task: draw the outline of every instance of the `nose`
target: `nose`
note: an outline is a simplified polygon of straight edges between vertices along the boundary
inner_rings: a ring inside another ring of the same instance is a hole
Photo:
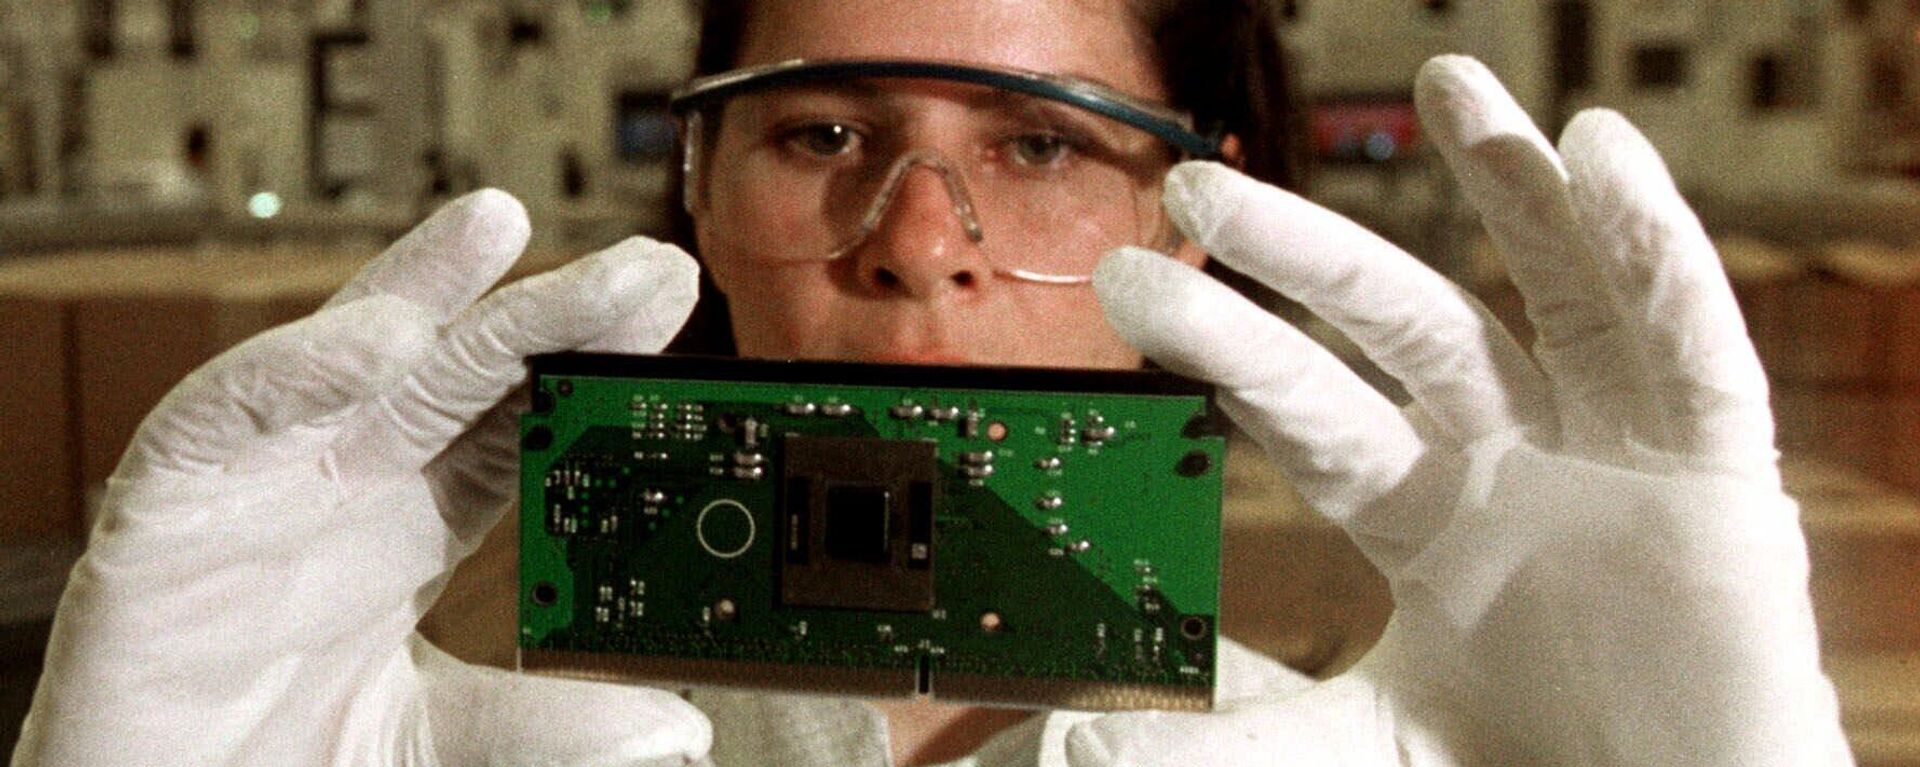
[[[938,160],[908,160],[896,169],[876,199],[868,217],[870,231],[852,253],[861,281],[876,291],[928,299],[978,290],[991,271],[980,247],[981,237],[966,190],[951,167]]]

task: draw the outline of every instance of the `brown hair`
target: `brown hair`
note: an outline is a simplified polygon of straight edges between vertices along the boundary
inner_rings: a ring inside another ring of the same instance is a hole
[[[1268,0],[1131,0],[1141,28],[1159,55],[1159,67],[1175,107],[1192,115],[1200,133],[1238,136],[1241,149],[1239,164],[1249,175],[1283,187],[1298,188],[1302,180],[1298,139],[1302,134],[1288,58],[1278,35],[1278,11]],[[698,0],[702,15],[695,76],[716,73],[735,68],[752,0]],[[725,299],[703,269],[699,301],[690,320],[668,348],[671,352],[732,355],[735,351]],[[673,190],[671,240],[696,254],[692,222],[681,205],[678,177],[668,187]],[[1209,260],[1207,272],[1265,304],[1270,295],[1258,284]]]

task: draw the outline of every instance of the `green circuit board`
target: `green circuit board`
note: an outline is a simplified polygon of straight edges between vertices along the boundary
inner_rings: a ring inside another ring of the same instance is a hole
[[[532,408],[521,420],[520,661],[524,670],[586,678],[1102,710],[1145,708],[1204,710],[1211,706],[1216,654],[1224,442],[1208,387],[1159,371],[1073,371],[1025,368],[883,365],[569,353],[532,359]]]

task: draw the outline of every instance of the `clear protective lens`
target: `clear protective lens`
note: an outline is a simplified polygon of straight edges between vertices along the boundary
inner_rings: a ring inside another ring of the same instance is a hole
[[[687,192],[689,211],[714,217],[716,234],[739,238],[734,249],[768,262],[820,261],[853,253],[906,204],[924,204],[937,191],[953,214],[953,225],[1001,274],[1043,282],[1084,283],[1103,253],[1120,245],[1170,246],[1171,229],[1158,207],[1160,180],[1179,155],[1166,142],[1138,128],[1052,100],[975,85],[903,79],[797,84],[738,93],[689,118]]]

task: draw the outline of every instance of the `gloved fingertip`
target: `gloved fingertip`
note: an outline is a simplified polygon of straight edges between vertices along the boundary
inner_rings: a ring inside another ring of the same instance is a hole
[[[1467,150],[1497,139],[1519,137],[1549,156],[1553,148],[1535,126],[1532,119],[1507,90],[1493,71],[1480,61],[1468,56],[1452,54],[1431,58],[1421,69],[1415,83],[1416,108],[1422,125],[1432,137],[1436,146],[1454,151]]]
[[[1115,750],[1106,733],[1106,727],[1111,717],[1103,717],[1072,726],[1068,732],[1065,742],[1068,764],[1074,767],[1105,767],[1114,763],[1116,758]]]
[[[1561,137],[1560,150],[1567,157],[1569,164],[1580,163],[1595,170],[1618,165],[1625,160],[1635,166],[1658,165],[1664,173],[1664,163],[1651,143],[1626,117],[1611,109],[1591,108],[1577,113],[1569,122]]]
[[[495,242],[516,252],[524,247],[531,234],[531,225],[528,213],[523,204],[511,194],[501,189],[488,187],[471,192],[448,204],[448,211],[467,227],[482,226]]]
[[[1150,348],[1159,346],[1154,329],[1161,326],[1169,313],[1177,313],[1193,304],[1196,299],[1181,271],[1198,271],[1163,254],[1143,248],[1129,246],[1113,250],[1096,265],[1092,285],[1110,323],[1127,341],[1151,356]]]
[[[1485,64],[1475,57],[1463,54],[1441,54],[1430,58],[1422,64],[1416,76],[1416,98],[1425,95],[1441,95],[1447,92],[1457,92],[1465,87],[1497,84],[1497,78]]]
[[[1108,322],[1125,341],[1147,357],[1177,373],[1231,387],[1249,384],[1269,376],[1272,357],[1247,348],[1257,338],[1262,340],[1278,320],[1242,296],[1201,271],[1160,253],[1130,246],[1110,252],[1096,268],[1093,283]]]
[[[698,266],[679,248],[635,236],[560,268],[514,284],[475,307],[486,317],[477,322],[492,329],[478,335],[454,331],[459,337],[485,341],[489,360],[519,370],[521,356],[579,348],[632,352],[662,346],[689,316],[698,296]]]
[[[1416,110],[1423,126],[1439,146],[1458,146],[1472,141],[1464,135],[1468,129],[1462,124],[1468,117],[1461,113],[1472,103],[1474,94],[1483,87],[1482,83],[1494,78],[1478,60],[1457,53],[1433,57],[1423,64],[1415,78],[1414,93]]]
[[[646,299],[622,321],[614,324],[597,336],[580,344],[582,351],[639,354],[656,353],[670,342],[685,323],[699,297],[699,265],[693,258],[673,245],[635,238],[619,245],[654,275]]]
[[[1574,182],[1570,188],[1576,202],[1589,218],[1604,210],[1612,210],[1631,200],[1636,208],[1686,208],[1664,161],[1655,147],[1626,117],[1611,109],[1593,108],[1576,113],[1562,134],[1560,149]]]
[[[1563,131],[1561,141],[1562,147],[1613,142],[1600,140],[1611,137],[1621,137],[1625,134],[1638,134],[1625,117],[1615,110],[1609,108],[1598,107],[1581,110],[1572,117]]]
[[[1142,275],[1157,274],[1169,264],[1191,268],[1161,252],[1138,246],[1123,246],[1109,251],[1098,263],[1093,274],[1093,284],[1097,294],[1104,300],[1110,291],[1119,291],[1124,287],[1138,284]]]
[[[1577,162],[1593,172],[1609,171],[1660,180],[1663,186],[1673,186],[1664,160],[1649,139],[1623,115],[1611,109],[1594,108],[1581,111],[1570,121],[1562,136],[1560,148],[1571,166]]]
[[[651,761],[666,763],[677,757],[691,763],[702,758],[712,749],[712,727],[704,714],[678,696],[663,690],[581,682],[574,682],[565,690],[548,698],[544,710],[556,713],[594,711],[593,715],[572,713],[579,718],[569,732],[549,731],[548,736],[572,738],[571,742],[555,742],[550,751],[624,764]],[[565,680],[537,680],[556,682]]]
[[[1183,234],[1208,250],[1221,223],[1230,218],[1240,205],[1242,183],[1255,183],[1241,173],[1219,162],[1207,161],[1191,161],[1178,164],[1168,173],[1163,190],[1163,206]]]
[[[690,300],[697,298],[700,269],[698,262],[690,255],[676,245],[636,236],[630,238],[615,246],[632,252],[650,269],[653,295],[675,300]]]
[[[535,676],[467,665],[414,636],[412,650],[429,687],[428,709],[435,722],[436,748],[453,763],[530,764],[686,764],[703,759],[712,746],[712,729],[705,715],[674,693],[659,689]]]
[[[691,764],[702,760],[711,750],[713,737],[711,724],[703,713],[677,696],[662,690],[629,687],[615,689],[632,695],[604,699],[593,704],[616,714],[602,717],[576,731],[573,749],[564,745],[558,750],[596,759],[607,759],[609,764]]]
[[[329,308],[380,294],[400,295],[436,311],[441,319],[457,315],[506,273],[524,250],[532,234],[526,208],[511,195],[498,189],[483,189],[467,194],[442,206],[366,266],[326,304]]]
[[[698,295],[698,265],[678,247],[634,236],[581,261],[576,281],[582,303],[578,307],[593,316],[581,318],[590,323],[599,318],[602,325],[640,313],[650,316],[683,315],[690,310]]]

